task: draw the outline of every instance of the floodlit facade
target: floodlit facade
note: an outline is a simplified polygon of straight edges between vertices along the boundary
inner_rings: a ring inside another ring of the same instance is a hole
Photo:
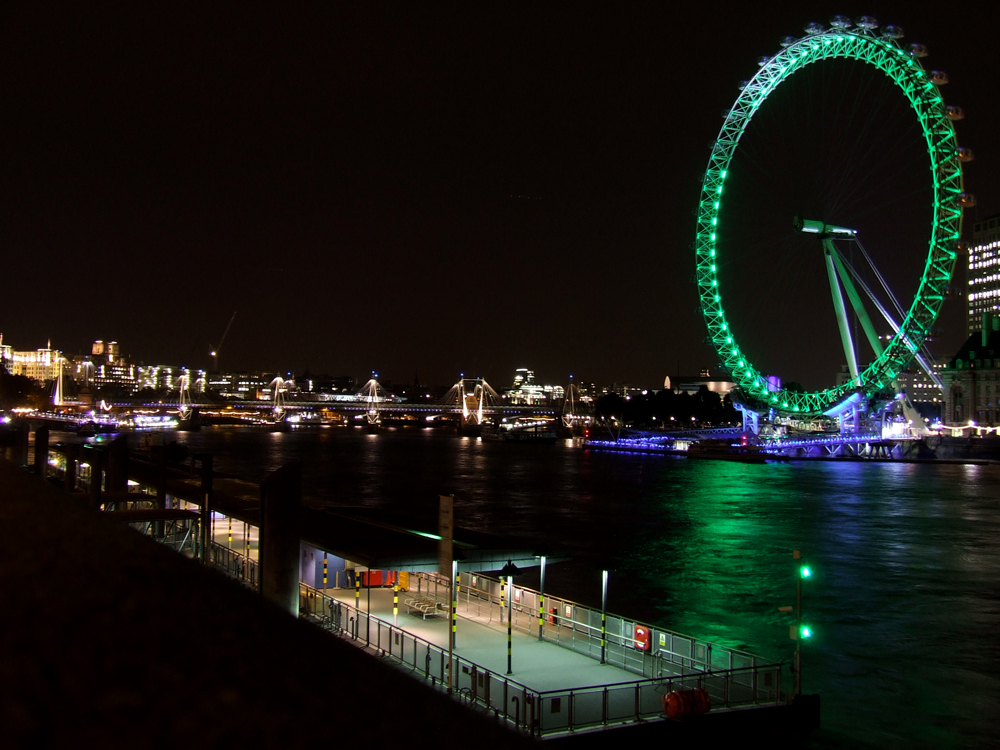
[[[972,246],[969,251],[968,266],[968,311],[967,334],[980,330],[983,314],[1000,314],[1000,215],[995,215],[974,224]]]
[[[1000,316],[991,316],[987,313],[981,323],[955,356],[941,372],[944,387],[945,405],[943,421],[951,426],[995,426],[1000,424]]]
[[[8,371],[13,375],[23,375],[41,383],[53,381],[59,376],[60,362],[66,363],[61,351],[51,349],[50,343],[46,348],[33,351],[18,351],[2,344],[2,336],[0,336],[0,354]]]

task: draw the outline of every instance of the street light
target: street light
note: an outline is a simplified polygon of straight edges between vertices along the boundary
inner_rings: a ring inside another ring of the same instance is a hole
[[[500,571],[501,582],[506,577],[507,586],[507,675],[512,675],[512,611],[513,589],[512,580],[514,575],[518,575],[521,571],[509,560],[505,566]]]

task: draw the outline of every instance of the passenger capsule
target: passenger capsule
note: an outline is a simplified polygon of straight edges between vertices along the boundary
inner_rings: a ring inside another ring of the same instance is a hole
[[[791,36],[786,36],[781,40],[780,45],[785,48],[786,48],[796,43],[797,39]]]
[[[961,162],[970,162],[974,160],[974,154],[972,148],[963,147],[959,147],[956,152],[957,156]]]
[[[807,24],[804,29],[806,33],[810,35],[814,35],[822,33],[826,30],[823,24],[816,22],[812,22]]]
[[[947,84],[949,81],[947,74],[944,72],[935,70],[930,72],[929,76],[932,83],[937,86],[941,86]]]
[[[848,16],[842,15],[835,15],[830,21],[831,27],[842,30],[849,28],[852,24],[851,20]]]
[[[740,90],[746,89],[745,88],[749,85],[750,81],[748,80],[744,80],[738,83]]]
[[[953,105],[946,106],[946,115],[949,120],[956,121],[964,119],[964,113],[961,107]]]
[[[878,28],[879,24],[875,18],[871,16],[861,16],[856,22],[856,26],[862,29],[871,30]]]
[[[976,206],[976,200],[973,194],[964,192],[959,194],[959,198],[961,205],[965,208],[970,208]]]
[[[772,58],[769,56],[765,55],[758,58],[758,65],[762,67],[768,63]]]
[[[901,27],[893,25],[888,25],[883,28],[882,33],[883,37],[896,40],[903,37],[904,33]]]
[[[916,43],[910,44],[909,50],[911,55],[918,58],[925,58],[928,54],[928,50],[926,46],[922,44]]]

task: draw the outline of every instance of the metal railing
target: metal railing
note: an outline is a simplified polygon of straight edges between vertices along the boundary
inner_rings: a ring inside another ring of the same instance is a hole
[[[604,659],[608,663],[644,677],[659,679],[689,673],[776,667],[781,672],[779,663],[707,641],[609,613],[605,618]],[[504,592],[504,606],[501,607],[501,581],[484,575],[460,573],[459,612],[470,618],[505,623],[507,597],[514,595],[510,605],[513,630],[537,636],[539,632],[539,618],[543,620],[541,630],[543,639],[596,659],[601,659],[601,611],[570,600],[545,594],[543,613],[539,610],[540,592],[514,584],[512,592]],[[419,578],[446,589],[448,579],[434,574],[420,574]],[[645,631],[644,641],[636,638],[636,628]]]
[[[779,703],[781,696],[781,665],[776,663],[687,671],[607,685],[540,691],[482,667],[454,653],[452,693],[463,702],[534,736],[548,736],[585,728],[661,718],[663,714],[663,697],[671,691],[700,687],[708,692],[715,709]],[[448,687],[448,647],[438,645],[305,584],[300,584],[300,616],[318,623],[327,629],[370,649],[439,689]]]

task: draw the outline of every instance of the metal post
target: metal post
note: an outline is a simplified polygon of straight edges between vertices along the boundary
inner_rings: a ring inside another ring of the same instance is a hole
[[[366,580],[366,600],[367,598],[366,607],[367,612],[366,621],[366,643],[370,645],[370,632],[371,610],[371,604],[370,600],[371,592],[371,571],[370,567],[367,571]]]
[[[361,584],[360,573],[356,564],[354,569],[355,581],[356,609],[360,612],[360,590]]]
[[[801,610],[802,590],[801,575],[796,568],[796,580],[797,584],[796,599],[796,619],[794,669],[794,682],[793,695],[799,695],[801,692]],[[797,549],[793,551],[793,558],[798,562],[801,558],[801,551]]]
[[[398,595],[399,588],[398,583],[393,585],[393,624],[398,625]]]
[[[323,564],[323,589],[325,593],[328,583],[328,554],[324,549]]]
[[[545,615],[544,597],[545,583],[546,561],[546,556],[541,556],[540,577],[539,606],[539,620],[538,637],[539,641],[543,640],[544,621]]]
[[[457,607],[459,591],[458,563],[457,560],[452,560],[452,567],[451,618],[451,648],[457,648]]]
[[[512,620],[511,616],[512,610],[512,576],[507,576],[507,583],[508,590],[507,605],[508,609],[507,616],[507,675],[512,675]]]
[[[606,617],[607,601],[608,571],[603,569],[602,574],[602,600],[601,623],[601,653],[600,664],[606,664]]]
[[[454,689],[454,672],[453,668],[454,662],[455,633],[454,622],[455,609],[454,592],[454,574],[456,567],[457,561],[452,560],[451,574],[449,577],[449,599],[451,602],[451,612],[450,616],[452,623],[448,641],[448,682],[447,691],[450,695]],[[437,590],[437,579],[435,579],[435,598]]]

